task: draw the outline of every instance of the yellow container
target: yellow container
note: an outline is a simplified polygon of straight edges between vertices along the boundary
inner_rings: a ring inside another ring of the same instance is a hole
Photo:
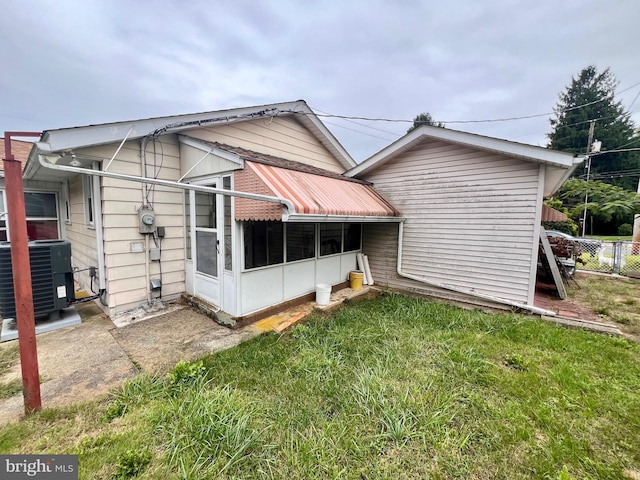
[[[351,271],[349,276],[350,280],[350,288],[354,290],[358,290],[362,289],[363,285],[363,281],[364,273],[361,271]]]

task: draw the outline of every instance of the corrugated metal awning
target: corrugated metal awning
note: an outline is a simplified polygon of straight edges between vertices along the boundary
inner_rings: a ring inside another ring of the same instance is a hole
[[[543,204],[542,208],[542,212],[541,221],[544,222],[568,222],[569,220],[566,214],[552,208],[547,205]]]
[[[370,185],[331,175],[326,176],[254,162],[246,161],[244,170],[235,172],[235,190],[285,198],[291,202],[295,208],[295,212],[288,212],[280,205],[239,198],[235,200],[235,218],[239,221],[279,220],[284,221],[382,221],[397,222],[402,220],[401,213],[374,190]]]

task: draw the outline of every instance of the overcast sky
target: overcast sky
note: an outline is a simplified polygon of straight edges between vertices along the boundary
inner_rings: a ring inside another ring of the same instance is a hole
[[[639,28],[640,0],[527,0],[443,0],[439,1],[379,0],[285,1],[119,0],[4,0],[0,21],[0,130],[41,130],[305,99],[315,111],[339,115],[412,120],[419,112],[430,112],[436,120],[477,120],[551,113],[559,94],[582,68],[594,63],[601,70],[609,66],[624,90],[640,81]],[[409,124],[322,119],[357,161],[361,161],[406,133]],[[448,127],[538,145],[545,145],[550,116],[527,120],[470,124],[452,124]],[[640,98],[632,105],[640,90],[639,84],[618,96],[640,125]]]

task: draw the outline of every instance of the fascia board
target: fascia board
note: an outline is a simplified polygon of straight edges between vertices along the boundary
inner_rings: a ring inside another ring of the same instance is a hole
[[[243,116],[256,115],[265,110],[293,110],[300,105],[300,101],[290,102],[199,113],[160,117],[127,121],[49,130],[45,132],[52,150],[55,151],[121,142],[133,127],[128,139],[137,139],[148,135],[160,129],[177,124],[195,122],[186,128],[197,128],[197,121],[211,125],[218,123],[230,123],[243,120]],[[177,133],[178,129],[168,129],[167,133]]]
[[[345,175],[352,177],[385,163],[425,139],[436,139],[522,159],[566,168],[571,168],[574,164],[574,154],[560,152],[540,147],[464,132],[439,127],[423,126],[402,137],[398,140],[367,159],[356,167],[348,171]]]

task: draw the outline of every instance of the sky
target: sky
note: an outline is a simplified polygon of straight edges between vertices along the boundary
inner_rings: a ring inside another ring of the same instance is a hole
[[[317,113],[355,117],[394,119],[406,122],[379,122],[322,117],[323,121],[358,163],[402,136],[417,113],[428,112],[438,121],[467,121],[542,115],[533,119],[475,123],[449,123],[446,127],[545,147],[551,114],[560,94],[581,70],[591,64],[602,70],[609,67],[619,81],[618,98],[631,113],[636,124],[640,121],[640,66],[638,51],[640,4],[637,0],[482,0],[296,0],[80,0],[4,0],[0,24],[0,131],[33,131],[250,106],[304,99]]]

